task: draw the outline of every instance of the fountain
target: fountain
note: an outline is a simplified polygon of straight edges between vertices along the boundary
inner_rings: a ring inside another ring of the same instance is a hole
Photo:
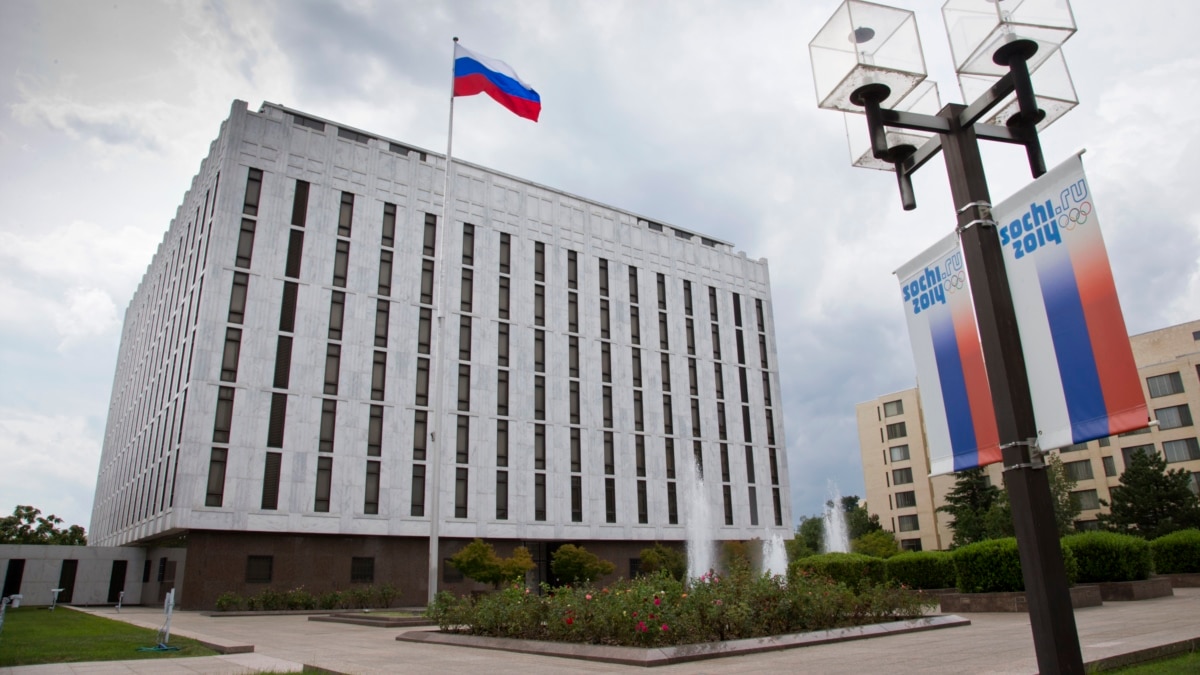
[[[691,478],[688,485],[688,507],[686,527],[687,545],[687,577],[694,580],[705,574],[715,567],[714,552],[714,530],[709,498],[699,466],[692,463]]]
[[[762,573],[774,576],[787,576],[787,556],[784,538],[782,534],[776,533],[762,542]]]
[[[823,514],[824,548],[824,553],[837,552],[846,553],[850,552],[849,535],[844,511],[841,504],[841,495],[839,489],[833,481],[829,480],[827,484],[828,500]]]

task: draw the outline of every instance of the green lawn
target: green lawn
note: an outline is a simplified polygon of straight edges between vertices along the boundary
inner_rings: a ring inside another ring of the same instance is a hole
[[[1200,652],[1192,652],[1187,654],[1107,672],[1123,675],[1169,675],[1200,674]]]
[[[0,637],[0,667],[55,663],[140,659],[153,659],[215,655],[218,653],[192,640],[174,636],[170,637],[170,646],[181,647],[179,651],[158,652],[138,651],[138,647],[154,647],[157,640],[157,631],[91,615],[61,606],[53,611],[40,607],[8,608]]]

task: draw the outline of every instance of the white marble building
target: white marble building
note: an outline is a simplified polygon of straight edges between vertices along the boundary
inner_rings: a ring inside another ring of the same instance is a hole
[[[701,461],[717,539],[743,540],[790,532],[786,455],[767,263],[734,251],[733,245],[464,162],[454,162],[451,213],[443,219],[445,157],[271,103],[254,112],[236,100],[126,312],[90,532],[97,545],[141,544],[186,533],[190,571],[213,565],[236,568],[216,579],[185,579],[190,603],[203,606],[224,590],[253,589],[245,584],[310,584],[313,565],[353,568],[346,583],[405,576],[405,592],[424,597],[422,561],[435,517],[445,552],[476,536],[496,542],[498,550],[525,543],[541,564],[556,543],[581,543],[615,561],[620,575],[636,572],[636,552],[651,542],[684,540],[693,462]]]

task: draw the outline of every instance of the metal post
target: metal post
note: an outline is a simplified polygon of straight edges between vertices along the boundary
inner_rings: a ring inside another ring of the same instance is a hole
[[[958,119],[965,106],[950,103],[938,115],[950,120],[950,130],[941,134],[941,142],[958,221],[989,383],[994,405],[1005,470],[1005,483],[1010,499],[1038,665],[1042,673],[1084,673],[1082,658],[1045,468],[1030,454],[1037,435],[1026,369],[1001,247],[995,224],[991,219],[991,202],[974,126],[960,126]]]

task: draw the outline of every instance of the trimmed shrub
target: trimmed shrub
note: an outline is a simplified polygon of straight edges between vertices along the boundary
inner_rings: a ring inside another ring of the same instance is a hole
[[[1143,539],[1132,535],[1095,531],[1066,536],[1062,540],[1062,549],[1071,551],[1079,567],[1078,582],[1091,583],[1143,580],[1149,578],[1152,568],[1150,545]]]
[[[887,575],[897,582],[913,589],[937,589],[954,587],[956,583],[955,568],[951,553],[946,551],[903,552],[886,560]]]
[[[680,580],[684,579],[687,571],[687,560],[685,554],[677,549],[656,542],[653,547],[644,549],[640,552],[641,565],[640,570],[640,575],[650,575],[660,571],[665,572],[675,579]]]
[[[885,559],[854,553],[827,553],[805,557],[792,562],[788,569],[788,580],[795,580],[801,577],[815,575],[823,576],[844,584],[850,588],[856,588],[863,584],[882,584],[887,578]]]
[[[215,605],[217,611],[236,611],[241,609],[243,605],[243,598],[238,594],[228,590],[217,597]]]
[[[1025,590],[1016,538],[1005,538],[982,541],[959,548],[952,552],[956,576],[956,585],[961,593],[1013,592]],[[1073,583],[1078,574],[1078,565],[1070,549],[1064,548],[1062,553],[1068,583]]]
[[[1153,540],[1150,543],[1155,571],[1160,574],[1200,573],[1200,530],[1194,529],[1176,531]]]

